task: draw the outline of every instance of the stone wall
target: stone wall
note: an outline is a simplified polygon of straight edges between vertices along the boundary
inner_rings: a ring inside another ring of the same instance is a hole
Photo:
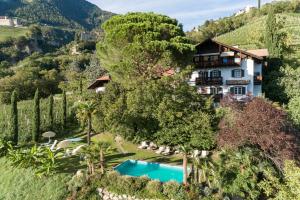
[[[134,196],[124,195],[126,194],[122,195],[121,195],[113,193],[110,192],[105,189],[101,188],[98,188],[98,190],[100,197],[104,200],[160,200],[158,199],[143,199],[137,198]]]

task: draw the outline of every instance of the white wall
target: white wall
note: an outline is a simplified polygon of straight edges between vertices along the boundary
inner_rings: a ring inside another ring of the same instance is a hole
[[[251,82],[247,85],[242,85],[246,87],[247,94],[248,93],[249,93],[255,96],[258,96],[261,92],[261,86],[254,86],[254,72],[259,72],[262,74],[261,69],[262,71],[262,64],[258,64],[253,61],[255,60],[249,59],[243,59],[241,63],[241,67],[226,67],[210,68],[206,69],[207,72],[208,70],[208,73],[213,70],[219,70],[221,71],[221,75],[223,78],[223,85],[221,86],[223,89],[223,94],[229,93],[230,91],[230,87],[235,86],[233,85],[229,85],[231,86],[226,85],[226,80],[248,80]],[[189,81],[190,86],[194,86],[196,85],[195,80],[199,77],[199,73],[200,71],[204,71],[206,70],[204,69],[198,69],[193,72]],[[232,77],[232,70],[234,69],[243,69],[245,73],[243,78],[236,78]]]

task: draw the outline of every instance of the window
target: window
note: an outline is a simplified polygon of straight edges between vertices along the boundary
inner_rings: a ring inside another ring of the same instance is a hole
[[[203,61],[209,61],[209,56],[204,56],[203,59]]]
[[[218,88],[216,87],[211,87],[210,90],[210,94],[214,95],[218,94],[222,94],[223,92],[223,88],[219,87]]]
[[[194,58],[195,62],[199,62],[200,61],[200,57],[198,56],[197,56]]]
[[[236,78],[240,78],[244,77],[244,70],[240,69],[234,69],[236,70],[232,70],[232,77]]]
[[[212,72],[211,70],[211,77],[221,77],[221,71],[217,70],[213,70]]]
[[[231,87],[230,90],[231,94],[238,95],[245,95],[246,93],[246,87],[240,86],[234,86],[236,87]]]
[[[200,71],[199,73],[199,77],[203,78],[207,78],[208,76],[208,72],[206,71]]]
[[[211,61],[218,61],[219,60],[219,56],[211,56],[210,60],[211,58]]]

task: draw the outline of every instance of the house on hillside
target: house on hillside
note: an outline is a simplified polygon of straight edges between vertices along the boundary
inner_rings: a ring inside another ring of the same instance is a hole
[[[108,75],[104,75],[106,76],[102,76],[95,80],[88,88],[88,89],[93,90],[95,90],[96,93],[105,92],[105,87],[106,89],[105,85],[111,81],[111,77]]]
[[[267,65],[266,58],[269,52],[265,49],[251,50],[245,51],[236,47],[225,44],[214,40],[209,39],[196,46],[196,53],[193,59],[196,69],[192,74],[189,81],[190,85],[197,87],[199,93],[207,95],[214,95],[215,99],[219,99],[226,95],[231,95],[240,101],[248,96],[246,95],[259,96],[262,94],[262,82],[263,76],[262,72],[264,67]]]
[[[0,26],[6,26],[13,27],[17,27],[21,26],[21,25],[18,19],[16,18],[11,18],[7,16],[0,16]]]

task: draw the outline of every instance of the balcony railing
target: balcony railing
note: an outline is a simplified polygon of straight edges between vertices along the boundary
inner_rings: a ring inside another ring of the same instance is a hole
[[[221,61],[223,60],[211,61],[196,61],[194,58],[194,62],[197,67],[204,68],[216,67],[229,66],[240,66],[240,63],[233,61],[235,60],[230,60],[230,59],[225,62]]]
[[[196,85],[204,85],[202,86],[209,85],[223,85],[223,77],[198,77],[200,78],[196,78]]]

